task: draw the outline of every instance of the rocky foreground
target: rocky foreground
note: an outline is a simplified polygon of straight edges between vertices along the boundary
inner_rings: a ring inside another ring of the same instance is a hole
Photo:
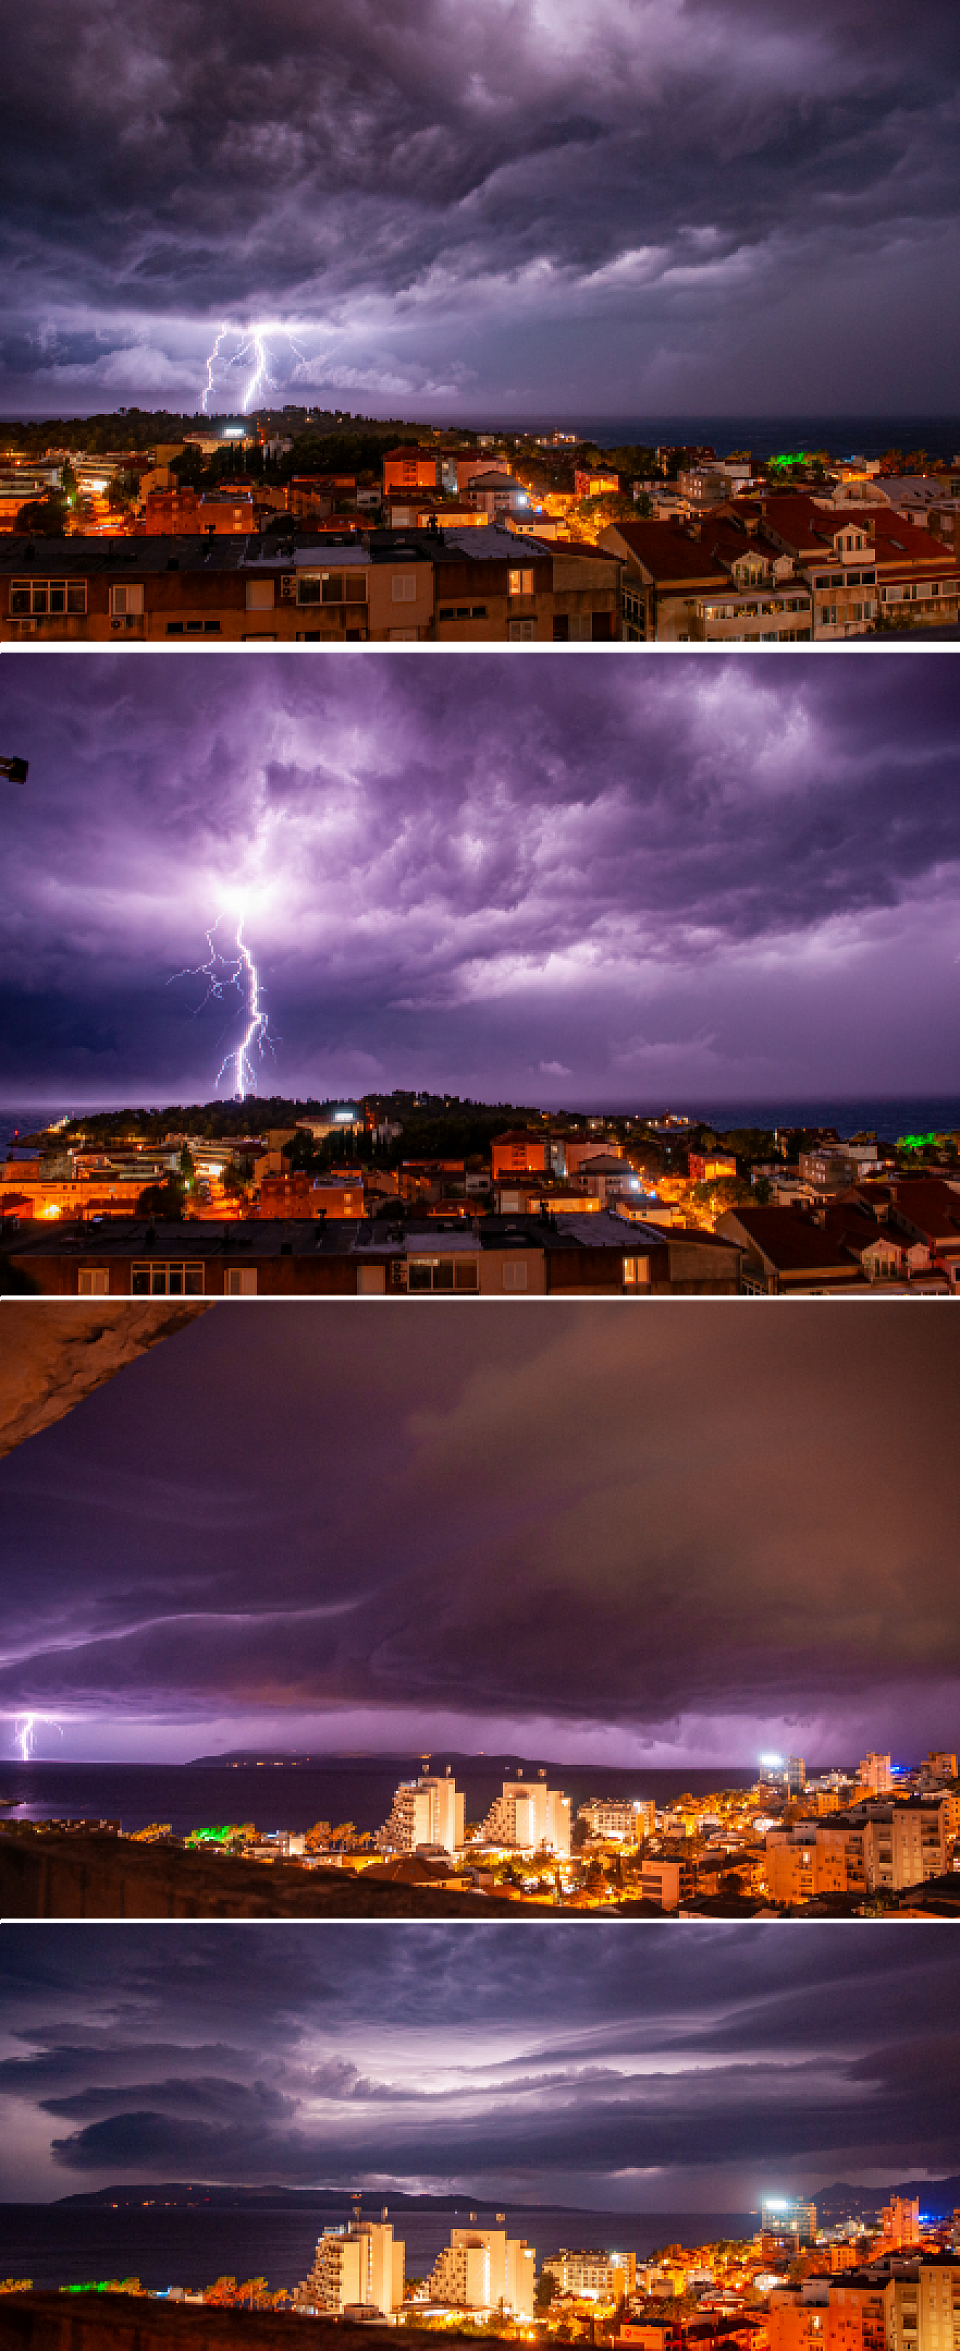
[[[5,1299],[0,1306],[0,1455],[5,1454],[70,1412],[78,1403],[154,1346],[209,1310],[206,1305],[158,1300],[139,1302],[36,1301]]]

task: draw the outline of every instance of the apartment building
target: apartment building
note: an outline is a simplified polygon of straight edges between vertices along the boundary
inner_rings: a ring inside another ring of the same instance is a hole
[[[294,2295],[294,2307],[304,2315],[343,2315],[360,2312],[389,2319],[404,2303],[405,2245],[394,2238],[392,2223],[360,2220],[345,2228],[325,2230],[317,2245],[313,2267]]]
[[[652,1834],[656,1819],[656,1809],[653,1799],[627,1799],[593,1798],[578,1806],[577,1820],[586,1822],[592,1837],[613,1842],[635,1843]]]
[[[455,1855],[464,1845],[464,1798],[449,1773],[442,1777],[425,1775],[399,1785],[388,1820],[377,1833],[376,1841],[381,1850],[396,1853],[414,1853],[422,1848]]]
[[[636,2291],[636,2253],[620,2254],[594,2249],[562,2249],[558,2256],[552,2258],[548,2266],[560,2293],[584,2299],[617,2302]]]
[[[0,538],[0,642],[213,642],[314,643],[456,641],[614,641],[620,633],[620,564],[608,554],[522,539],[496,524],[462,529],[329,531],[313,539],[280,529],[257,534],[207,530],[196,536]]]
[[[544,1847],[562,1858],[570,1854],[570,1800],[562,1792],[549,1789],[541,1777],[534,1781],[504,1781],[501,1796],[494,1801],[482,1825],[482,1837],[485,1842],[521,1851],[536,1851]]]
[[[733,1295],[739,1287],[740,1248],[712,1234],[652,1228],[601,1210],[584,1216],[458,1218],[456,1223],[336,1216],[181,1220],[122,1215],[71,1223],[12,1214],[4,1219],[1,1253],[18,1278],[43,1295],[101,1297],[350,1295],[371,1296],[570,1295],[574,1296]]]
[[[882,626],[955,623],[960,609],[960,564],[955,549],[885,503],[837,508],[830,499],[766,490],[686,521],[676,517],[619,522],[601,532],[600,545],[623,562],[622,608],[624,641],[765,643],[833,641],[866,634]]]
[[[440,2253],[428,2279],[428,2301],[448,2307],[532,2319],[534,2311],[535,2277],[535,2250],[524,2241],[508,2238],[503,2230],[467,2229],[453,2228],[449,2246]]]
[[[700,522],[649,518],[610,524],[600,535],[600,546],[621,559],[624,568],[622,586],[623,636],[625,641],[765,643],[809,641],[814,630],[810,586],[797,578],[794,559],[762,533],[750,532],[737,519],[705,517]]]
[[[790,558],[812,594],[814,615],[813,632],[816,641],[829,642],[860,634],[881,622],[890,625],[919,620],[931,625],[957,621],[960,565],[954,552],[884,503],[834,507],[811,496],[766,494],[761,501],[764,535]]]

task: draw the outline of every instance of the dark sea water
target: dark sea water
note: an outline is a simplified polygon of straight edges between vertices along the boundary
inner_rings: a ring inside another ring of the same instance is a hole
[[[792,417],[653,414],[595,419],[583,415],[568,419],[556,416],[518,428],[528,431],[571,431],[605,449],[621,446],[712,446],[721,457],[742,449],[762,460],[778,454],[823,450],[836,459],[855,454],[878,459],[893,447],[906,456],[920,449],[951,462],[960,454],[960,417],[874,417],[862,415],[826,416],[809,413]]]
[[[304,1831],[321,1819],[334,1825],[351,1821],[359,1831],[373,1831],[387,1820],[398,1780],[417,1775],[420,1758],[375,1756],[243,1765],[160,1765],[43,1761],[0,1763],[0,1816],[28,1819],[72,1818],[120,1820],[125,1831],[166,1822],[178,1836],[198,1827],[253,1822],[261,1832],[281,1828]],[[575,1804],[598,1793],[652,1797],[659,1806],[686,1792],[707,1794],[723,1786],[750,1787],[756,1776],[755,1768],[718,1767],[700,1771],[568,1766],[547,1763],[550,1785],[559,1785]],[[482,1818],[499,1792],[504,1778],[522,1764],[525,1776],[534,1777],[542,1759],[513,1756],[467,1758],[445,1754],[431,1757],[431,1769],[443,1772],[450,1761],[458,1787],[465,1789],[467,1819]]]
[[[37,2288],[136,2275],[147,2288],[208,2286],[221,2275],[265,2275],[272,2289],[293,2288],[310,2270],[316,2241],[324,2228],[350,2220],[350,2211],[270,2209],[199,2212],[157,2208],[128,2211],[0,2204],[0,2276],[28,2276]],[[507,2232],[535,2245],[539,2265],[563,2247],[592,2246],[647,2256],[671,2243],[700,2244],[721,2236],[750,2236],[758,2223],[751,2214],[641,2214],[512,2209],[505,2204]],[[479,2226],[496,2226],[493,2208],[478,2204],[422,2213],[390,2208],[397,2237],[405,2244],[407,2277],[425,2276],[448,2239],[451,2226],[465,2226],[473,2209]],[[379,2219],[381,2199],[371,2194],[363,2208]]]

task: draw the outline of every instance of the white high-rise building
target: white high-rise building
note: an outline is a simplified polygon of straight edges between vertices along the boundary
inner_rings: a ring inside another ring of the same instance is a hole
[[[539,1778],[535,1781],[516,1780],[503,1783],[502,1794],[493,1804],[483,1824],[482,1834],[484,1841],[523,1851],[535,1851],[543,1847],[561,1858],[570,1854],[570,1800],[561,1792],[549,1789]]]
[[[295,2294],[297,2310],[342,2314],[349,2308],[377,2309],[387,2319],[402,2306],[404,2295],[405,2247],[394,2239],[392,2224],[359,2221],[346,2228],[326,2230],[318,2243],[312,2269]]]
[[[890,1756],[878,1754],[871,1751],[860,1763],[858,1773],[860,1783],[870,1788],[873,1793],[884,1794],[892,1791],[893,1779]]]
[[[534,2314],[535,2250],[523,2240],[512,2240],[499,2230],[453,2229],[449,2246],[439,2255],[428,2281],[428,2300],[450,2307],[503,2313],[530,2319]]]
[[[410,1854],[421,1848],[436,1848],[453,1855],[463,1846],[465,1800],[449,1773],[442,1777],[425,1776],[400,1784],[396,1791],[390,1817],[377,1834],[376,1841],[381,1850]]]

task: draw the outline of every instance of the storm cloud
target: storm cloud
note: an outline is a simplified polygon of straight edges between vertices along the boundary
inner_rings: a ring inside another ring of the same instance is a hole
[[[432,0],[361,0],[347,12],[329,0],[210,0],[201,13],[185,0],[47,0],[42,12],[8,13],[1,44],[5,399],[53,414],[120,399],[199,405],[206,355],[224,321],[230,358],[253,322],[272,322],[273,377],[281,398],[339,397],[376,412],[482,409],[636,414],[638,409],[933,411],[952,402],[958,345],[942,293],[957,271],[957,18],[948,0],[920,0],[906,25],[895,0],[789,9],[776,0]],[[239,406],[250,367],[220,367],[221,405]]]
[[[0,686],[5,739],[32,762],[27,789],[4,801],[4,883],[0,901],[0,1092],[13,1105],[208,1099],[238,1024],[200,978],[208,925],[244,909],[276,1044],[257,1075],[263,1092],[332,1094],[412,1085],[500,1100],[657,1108],[670,1093],[695,1089],[700,1103],[947,1092],[958,1081],[960,683],[955,662],[937,655],[640,659],[626,652],[603,658],[329,656],[5,658]]]
[[[0,2101],[9,2169],[0,2194],[51,2196],[102,2183],[179,2178],[324,2186],[402,2187],[640,2211],[748,2210],[768,2180],[809,2190],[838,2176],[881,2181],[956,2168],[960,2049],[956,2032],[957,1938],[909,1925],[880,1935],[863,1929],[701,1927],[688,1934],[570,1922],[566,1926],[242,1928],[115,1929],[7,1928],[0,1953]]]
[[[960,1672],[955,1562],[958,1480],[953,1430],[959,1337],[953,1317],[891,1303],[794,1302],[777,1313],[708,1301],[544,1307],[384,1303],[373,1313],[331,1300],[213,1311],[0,1463],[5,1542],[0,1709],[59,1718],[63,1755],[174,1758],[269,1737],[322,1750],[497,1749],[504,1741],[558,1760],[745,1764],[782,1741],[821,1761],[856,1761],[867,1745],[918,1756],[931,1742],[955,1746]]]

